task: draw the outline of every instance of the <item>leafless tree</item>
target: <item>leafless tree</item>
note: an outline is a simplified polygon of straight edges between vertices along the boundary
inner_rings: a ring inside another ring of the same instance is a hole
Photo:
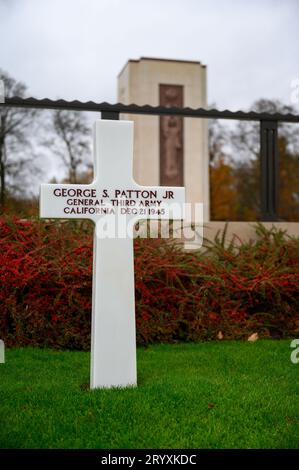
[[[60,156],[66,167],[68,172],[68,181],[71,183],[78,183],[79,174],[80,175],[90,168],[91,164],[90,153],[90,128],[85,117],[82,113],[76,111],[56,110],[51,113],[51,125],[54,132],[54,136],[48,142],[55,153]]]
[[[230,130],[222,123],[218,120],[214,119],[210,119],[208,128],[209,134],[209,160],[211,165],[217,162],[221,159],[228,159],[229,155],[228,148],[229,150],[230,134]]]
[[[231,139],[233,147],[234,153],[237,159],[244,161],[248,161],[248,159],[254,159],[259,158],[260,148],[260,130],[258,122],[248,121],[238,121],[238,123],[231,135]],[[260,99],[252,105],[251,110],[256,112],[279,113],[285,114],[288,113],[297,113],[294,107],[284,104],[278,100]],[[299,142],[298,125],[283,123],[279,125],[278,132],[279,136],[284,137],[287,141],[289,147],[292,153],[299,153]]]
[[[31,136],[30,132],[34,124],[34,118],[36,115],[36,110],[32,109],[26,109],[5,107],[1,107],[0,110],[0,210],[4,208],[6,195],[10,192],[14,194],[21,189],[21,183],[25,173],[32,170],[33,159],[30,155],[31,146],[30,140]],[[25,97],[26,91],[26,84],[17,81],[8,74],[0,69],[0,79],[3,80],[5,87],[5,98],[14,96]]]

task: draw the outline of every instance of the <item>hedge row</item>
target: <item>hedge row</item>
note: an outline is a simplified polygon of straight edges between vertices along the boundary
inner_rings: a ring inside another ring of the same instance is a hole
[[[222,239],[218,238],[205,251],[186,253],[174,241],[135,239],[135,267],[137,343],[142,344],[157,342],[190,341],[216,339],[220,330],[225,338],[245,338],[253,332],[258,332],[260,336],[289,337],[298,333],[299,319],[298,311],[299,299],[299,240],[290,238],[278,230],[267,231],[258,226],[259,239],[255,242],[225,247]],[[92,229],[86,222],[44,222],[33,220],[24,221],[14,218],[0,218],[0,338],[4,339],[7,345],[33,345],[86,350],[90,348],[91,290],[92,258]]]

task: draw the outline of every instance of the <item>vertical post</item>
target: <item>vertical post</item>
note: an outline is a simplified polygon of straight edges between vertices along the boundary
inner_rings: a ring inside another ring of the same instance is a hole
[[[135,308],[134,291],[134,267],[133,238],[128,237],[120,239],[100,238],[99,233],[101,229],[96,226],[94,236],[93,269],[93,296],[91,346],[91,388],[122,387],[137,385],[136,356]]]
[[[107,120],[119,120],[119,113],[114,111],[102,111],[101,114],[101,118]]]
[[[263,221],[274,221],[278,220],[278,195],[279,173],[279,166],[277,121],[272,121],[262,120],[260,123],[260,135],[261,179],[261,215]]]
[[[0,340],[0,363],[5,363],[5,345],[3,340],[1,338]]]

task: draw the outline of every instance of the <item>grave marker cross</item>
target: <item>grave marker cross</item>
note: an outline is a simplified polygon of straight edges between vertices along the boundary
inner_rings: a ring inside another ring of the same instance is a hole
[[[93,257],[93,276],[91,350],[91,375],[90,384],[91,388],[137,385],[134,285],[133,232],[134,223],[141,219],[182,219],[185,189],[181,187],[151,187],[138,185],[133,179],[133,122],[121,121],[97,120],[94,127],[94,181],[88,185],[60,184],[42,184],[40,192],[40,218],[73,218],[90,219],[95,222]]]

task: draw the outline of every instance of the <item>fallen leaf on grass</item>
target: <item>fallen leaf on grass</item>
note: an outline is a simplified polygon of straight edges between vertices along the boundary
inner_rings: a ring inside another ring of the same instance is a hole
[[[254,342],[258,340],[259,338],[258,333],[254,333],[248,337],[248,341],[250,342]]]

